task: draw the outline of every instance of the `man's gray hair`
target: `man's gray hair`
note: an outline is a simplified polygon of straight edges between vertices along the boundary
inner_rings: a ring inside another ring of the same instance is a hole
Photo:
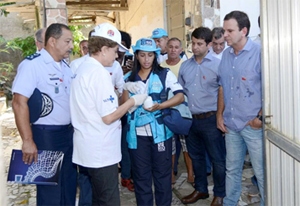
[[[216,39],[220,39],[224,34],[224,29],[221,27],[215,27],[212,31],[212,37]]]
[[[180,47],[182,47],[182,44],[180,39],[176,37],[173,37],[169,39],[167,43],[168,46],[169,42],[174,41],[178,41],[180,43]]]
[[[35,34],[35,37],[38,42],[43,43],[43,39],[42,34],[46,29],[47,28],[40,28],[42,29],[38,29]]]

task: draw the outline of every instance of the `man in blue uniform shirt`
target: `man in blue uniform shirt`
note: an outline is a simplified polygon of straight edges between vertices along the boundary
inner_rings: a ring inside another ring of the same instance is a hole
[[[225,31],[224,36],[227,43],[230,47],[225,50],[219,67],[219,81],[220,87],[219,91],[218,104],[217,121],[219,129],[225,132],[226,148],[227,153],[226,160],[226,196],[224,199],[224,205],[228,206],[237,205],[241,192],[241,183],[244,158],[248,149],[255,175],[256,175],[261,196],[261,206],[264,206],[264,180],[263,157],[262,108],[261,66],[261,50],[260,46],[247,37],[250,29],[250,22],[247,14],[239,11],[233,11],[225,16],[223,27]]]
[[[193,117],[193,123],[186,141],[189,154],[192,160],[193,169],[195,176],[195,191],[182,199],[182,203],[187,204],[193,203],[201,199],[205,199],[209,197],[207,185],[208,187],[206,168],[206,163],[205,152],[207,152],[212,162],[213,167],[214,193],[214,198],[211,204],[213,206],[222,205],[223,199],[225,195],[225,142],[220,130],[217,129],[216,122],[217,98],[219,85],[218,84],[218,68],[220,60],[212,56],[212,55],[209,51],[212,39],[212,33],[210,29],[203,27],[199,27],[192,32],[192,49],[194,56],[182,63],[179,72],[178,79],[184,90],[184,91],[188,98],[189,108]]]
[[[73,49],[73,37],[71,31],[66,25],[60,24],[53,24],[48,27],[45,36],[45,48],[41,50],[39,54],[35,54],[26,58],[19,66],[17,74],[14,81],[12,90],[14,95],[12,103],[17,127],[23,140],[22,151],[24,164],[30,164],[37,161],[37,150],[50,150],[61,151],[64,153],[64,157],[58,184],[57,186],[53,186],[37,185],[37,205],[75,205],[76,185],[76,167],[72,162],[73,140],[73,128],[70,123],[71,123],[69,103],[70,87],[71,79],[73,75],[68,65],[63,59],[67,58]],[[36,88],[42,93],[43,104],[42,111],[40,111],[40,117],[31,124],[29,110],[27,103]]]

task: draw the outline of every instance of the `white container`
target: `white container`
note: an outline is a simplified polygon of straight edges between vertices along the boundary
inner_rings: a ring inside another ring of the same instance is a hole
[[[148,96],[144,102],[144,107],[148,109],[152,107],[153,105],[153,101],[151,96]]]

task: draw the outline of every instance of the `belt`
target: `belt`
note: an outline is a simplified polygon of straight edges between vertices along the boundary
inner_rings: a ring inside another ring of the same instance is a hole
[[[67,124],[69,125],[33,125],[31,126],[42,130],[50,130],[52,131],[63,130],[67,129],[72,128],[72,124]]]
[[[199,114],[192,114],[192,117],[195,119],[202,119],[207,118],[217,113],[216,111],[212,111],[208,112]]]

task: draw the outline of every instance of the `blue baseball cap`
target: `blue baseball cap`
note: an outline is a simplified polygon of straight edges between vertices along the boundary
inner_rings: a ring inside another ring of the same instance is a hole
[[[162,28],[158,28],[154,30],[153,30],[151,39],[152,38],[160,38],[164,36],[168,37],[166,36],[168,36],[167,32],[163,29]]]
[[[34,123],[35,122],[40,118],[40,113],[41,115],[43,101],[42,99],[42,95],[40,91],[36,88],[33,93],[30,97],[27,103],[28,104],[30,120],[30,123]]]
[[[133,44],[132,47],[134,54],[137,50],[151,52],[156,52],[157,56],[161,55],[160,54],[160,50],[161,50],[160,48],[156,48],[156,44],[154,40],[150,38],[142,38],[137,41],[135,47]]]

